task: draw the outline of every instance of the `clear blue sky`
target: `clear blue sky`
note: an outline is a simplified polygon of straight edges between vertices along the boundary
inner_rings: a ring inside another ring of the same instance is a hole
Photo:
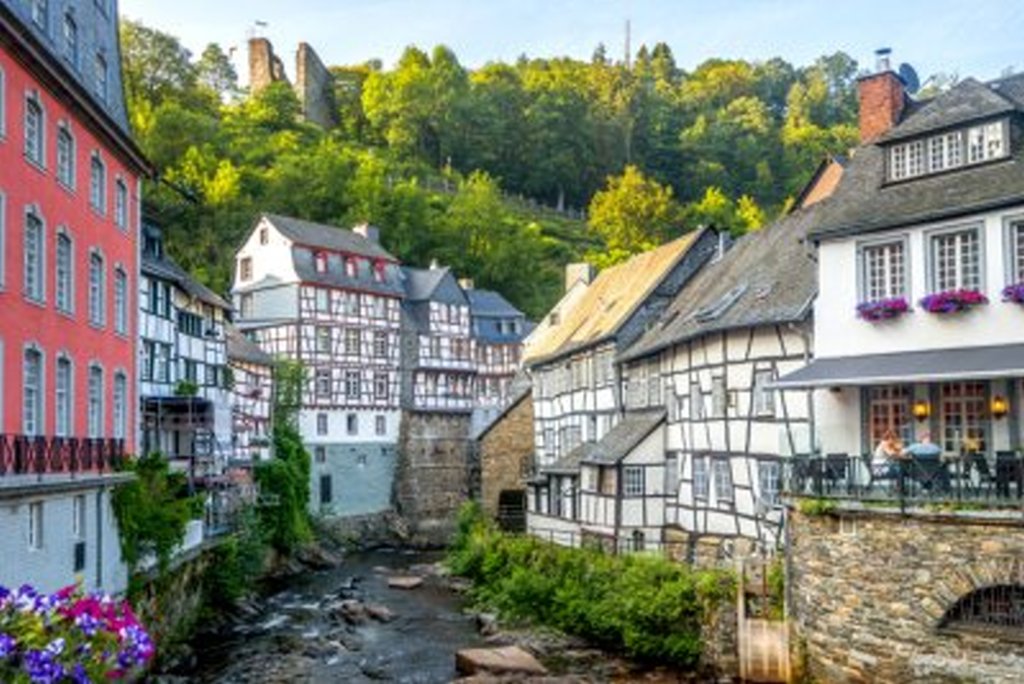
[[[262,33],[272,40],[291,77],[294,69],[294,50],[300,39],[312,44],[326,64],[351,64],[378,57],[390,66],[409,43],[428,48],[441,42],[452,47],[465,66],[478,66],[492,60],[512,61],[519,55],[589,57],[597,43],[604,42],[611,57],[619,58],[623,51],[625,18],[631,17],[633,47],[663,41],[670,45],[680,66],[690,68],[709,57],[765,59],[778,55],[798,65],[810,63],[816,56],[842,49],[867,67],[877,46],[893,47],[895,62],[911,62],[923,78],[940,71],[985,79],[998,77],[1004,69],[1024,70],[1024,0],[384,0],[121,0],[121,14],[178,36],[195,53],[210,41],[237,48],[236,61],[241,66],[249,33],[258,19],[268,24]],[[238,69],[244,82],[246,69]]]

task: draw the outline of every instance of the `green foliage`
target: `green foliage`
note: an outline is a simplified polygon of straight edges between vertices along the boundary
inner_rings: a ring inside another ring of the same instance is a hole
[[[471,72],[443,45],[429,52],[411,46],[392,69],[373,63],[333,67],[340,127],[328,133],[297,119],[300,105],[288,84],[274,84],[247,98],[238,97],[235,75],[220,46],[210,45],[195,59],[175,37],[126,20],[122,24],[125,84],[133,127],[141,145],[168,185],[150,186],[146,195],[164,221],[169,252],[188,270],[217,292],[229,289],[233,253],[258,211],[273,211],[343,226],[369,220],[382,228],[383,245],[405,263],[421,266],[438,257],[482,287],[497,288],[529,315],[539,318],[561,296],[561,266],[585,256],[604,266],[643,246],[707,223],[739,233],[756,228],[782,211],[827,153],[845,153],[855,141],[855,62],[840,52],[799,69],[778,58],[759,63],[711,58],[689,73],[678,68],[668,45],[643,46],[629,68],[600,52],[590,61],[556,58],[489,64]],[[513,198],[522,195],[547,204],[586,208],[611,178],[634,176],[632,166],[650,188],[668,192],[683,212],[623,208],[607,232],[627,242],[605,245],[603,234],[578,221]]]
[[[801,499],[797,505],[797,509],[803,514],[809,516],[825,516],[834,514],[837,508],[836,502],[828,499]]]
[[[167,459],[157,452],[135,459],[128,468],[137,476],[133,481],[119,486],[113,493],[113,508],[118,521],[122,554],[132,572],[143,557],[151,553],[156,556],[161,573],[166,569],[173,549],[183,540],[187,523],[192,518],[193,499],[186,495],[187,485],[184,473],[171,473]]]
[[[734,581],[730,574],[717,571],[698,571],[655,555],[610,556],[596,550],[558,547],[527,536],[505,535],[486,522],[475,503],[461,510],[456,536],[447,561],[452,572],[474,581],[473,597],[495,608],[508,618],[545,624],[582,637],[605,648],[618,649],[635,658],[694,668],[701,654],[701,630],[714,609],[733,595]]]

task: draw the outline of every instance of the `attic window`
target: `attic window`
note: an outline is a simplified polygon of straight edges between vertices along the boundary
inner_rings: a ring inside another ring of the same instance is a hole
[[[316,252],[314,255],[314,266],[317,273],[327,273],[327,255],[323,252]]]
[[[732,289],[726,293],[713,304],[702,308],[695,313],[694,317],[697,322],[708,322],[716,319],[724,313],[743,295],[747,288],[747,284],[743,283]]]
[[[888,150],[888,180],[893,181],[903,180],[1002,158],[1008,156],[1008,123],[1005,118],[908,142],[891,145]]]

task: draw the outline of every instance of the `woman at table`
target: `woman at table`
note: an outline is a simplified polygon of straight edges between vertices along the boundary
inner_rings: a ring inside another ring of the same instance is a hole
[[[897,436],[894,430],[887,429],[875,449],[872,460],[872,473],[875,479],[892,479],[898,476],[900,465],[900,460],[904,458],[904,446]]]

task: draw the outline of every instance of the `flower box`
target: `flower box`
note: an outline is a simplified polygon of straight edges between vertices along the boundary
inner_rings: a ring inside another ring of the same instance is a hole
[[[942,314],[954,313],[964,311],[976,306],[988,303],[988,298],[982,293],[976,290],[961,289],[941,292],[928,295],[920,300],[921,307],[929,313]]]
[[[906,299],[902,297],[896,297],[872,302],[866,302],[862,303],[857,306],[857,313],[859,317],[865,320],[874,322],[896,318],[908,312],[910,308]]]
[[[1002,290],[1002,299],[1006,302],[1013,302],[1019,304],[1024,304],[1024,282],[1008,285]]]

